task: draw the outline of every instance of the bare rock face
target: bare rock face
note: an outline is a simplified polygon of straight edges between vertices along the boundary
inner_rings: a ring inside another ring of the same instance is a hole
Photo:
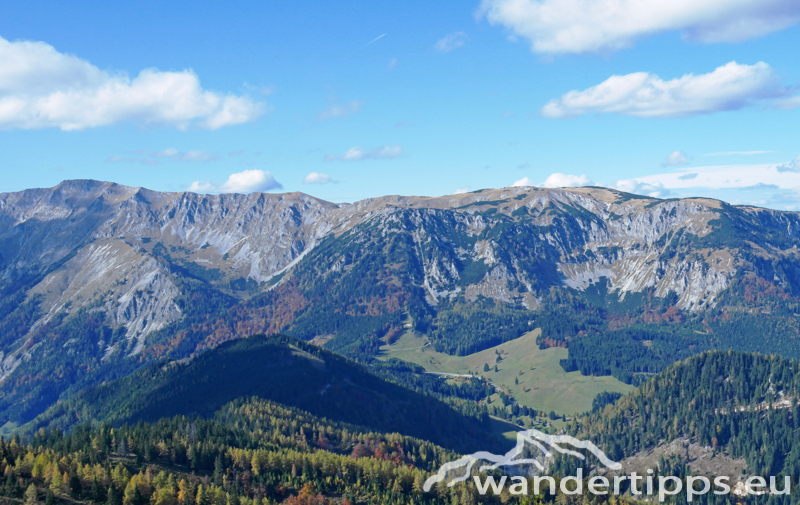
[[[92,305],[99,301],[111,324],[126,326],[128,338],[137,339],[136,352],[141,351],[141,340],[148,334],[179,318],[182,313],[173,300],[181,293],[174,280],[174,264],[165,260],[166,255],[176,258],[176,262],[215,279],[253,279],[256,283],[269,281],[275,273],[288,265],[325,234],[323,217],[339,207],[302,194],[274,195],[264,194],[211,196],[188,193],[162,193],[92,181],[67,181],[52,189],[40,189],[0,195],[0,243],[2,247],[2,279],[8,284],[26,282],[30,295],[41,295],[44,315],[38,324],[46,322],[57,312]]]

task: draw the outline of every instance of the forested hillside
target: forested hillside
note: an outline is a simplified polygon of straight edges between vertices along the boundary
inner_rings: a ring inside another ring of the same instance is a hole
[[[40,430],[28,445],[15,438],[9,442],[0,441],[0,466],[6,478],[0,494],[16,502],[83,503],[118,505],[265,505],[283,503],[288,505],[407,504],[410,500],[418,504],[478,503],[475,490],[463,485],[450,488],[442,486],[427,494],[421,488],[430,471],[457,455],[424,440],[393,433],[379,433],[354,425],[336,422],[259,399],[244,399],[225,405],[210,419],[177,416],[154,422],[113,428],[105,424],[92,429],[83,425],[66,435],[56,430]],[[481,503],[501,503],[490,497]]]
[[[80,424],[101,422],[116,426],[144,421],[154,422],[162,418],[176,416],[211,416],[223,405],[238,398],[254,396],[303,410],[330,420],[346,422],[385,432],[397,432],[431,441],[459,452],[468,452],[488,447],[501,451],[506,443],[493,436],[486,410],[470,400],[456,402],[456,410],[442,401],[387,381],[371,373],[363,367],[331,352],[289,337],[278,335],[270,337],[256,336],[229,342],[189,360],[158,363],[118,380],[81,391],[68,400],[51,408],[26,427],[30,433],[42,428],[68,429]]]
[[[793,496],[773,496],[762,503],[795,504],[800,496],[797,486],[800,479],[800,362],[775,356],[736,352],[708,352],[674,364],[616,402],[593,413],[581,423],[573,423],[570,429],[580,438],[590,440],[602,448],[612,459],[622,460],[681,438],[733,459],[745,458],[748,475],[775,476],[782,484],[784,476],[791,476],[794,492]],[[685,458],[660,461],[662,475],[670,469],[679,476],[687,472]]]

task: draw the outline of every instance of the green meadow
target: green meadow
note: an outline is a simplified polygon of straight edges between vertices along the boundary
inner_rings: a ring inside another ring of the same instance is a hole
[[[535,339],[541,334],[538,328],[519,338],[474,354],[465,356],[453,356],[437,352],[429,345],[427,337],[407,332],[393,344],[382,347],[383,359],[396,358],[423,366],[427,372],[462,374],[476,374],[505,389],[518,403],[541,411],[569,415],[579,414],[590,410],[592,401],[598,393],[606,391],[626,393],[634,388],[610,376],[596,377],[584,376],[577,372],[566,373],[559,364],[559,360],[567,358],[568,350],[560,348],[539,349]],[[488,365],[489,371],[484,371],[484,365]]]

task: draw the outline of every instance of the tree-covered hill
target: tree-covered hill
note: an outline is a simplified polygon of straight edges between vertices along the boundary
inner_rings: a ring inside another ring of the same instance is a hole
[[[446,447],[463,452],[472,448],[495,447],[502,443],[490,434],[487,415],[465,416],[433,397],[415,392],[375,376],[361,365],[328,351],[293,338],[280,335],[266,337],[262,335],[228,342],[188,360],[160,362],[117,380],[81,391],[68,400],[54,406],[29,424],[31,432],[41,428],[67,428],[84,423],[109,423],[114,426],[141,421],[152,422],[177,415],[192,416],[210,416],[223,405],[238,398],[254,396],[304,410],[327,419],[361,425],[380,432],[396,432],[432,441]]]
[[[612,459],[619,460],[683,439],[731,458],[745,458],[749,475],[774,476],[782,483],[784,476],[790,476],[796,492],[790,497],[772,497],[770,503],[797,503],[800,475],[800,362],[775,356],[730,351],[726,352],[706,352],[674,364],[617,401],[590,415],[580,423],[572,423],[571,430],[580,438],[590,440],[605,450]]]

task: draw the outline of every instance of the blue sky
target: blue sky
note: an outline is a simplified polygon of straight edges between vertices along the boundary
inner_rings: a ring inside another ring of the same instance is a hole
[[[800,66],[800,7],[795,0],[476,0],[472,2],[352,2],[348,1],[240,2],[236,7],[215,2],[4,2],[0,19],[0,191],[52,186],[65,179],[91,178],[168,191],[302,191],[337,203],[388,194],[436,195],[517,184],[554,186],[596,184],[662,197],[701,196],[800,211]]]

